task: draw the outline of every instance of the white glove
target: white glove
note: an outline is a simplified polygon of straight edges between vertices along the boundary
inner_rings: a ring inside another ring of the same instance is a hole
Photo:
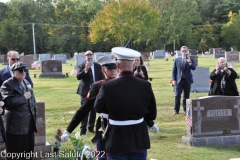
[[[159,128],[155,123],[151,128],[150,126],[150,130],[154,133],[155,133],[159,132]]]
[[[61,137],[62,142],[66,142],[68,139],[70,135],[70,133],[66,130],[65,130]]]

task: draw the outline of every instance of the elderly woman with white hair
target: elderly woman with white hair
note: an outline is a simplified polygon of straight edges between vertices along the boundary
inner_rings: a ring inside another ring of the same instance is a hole
[[[209,95],[216,95],[235,96],[239,96],[239,95],[235,81],[236,77],[237,79],[237,74],[234,70],[233,68],[228,68],[227,60],[223,57],[218,58],[218,62],[215,69],[211,72],[210,76],[211,84]]]

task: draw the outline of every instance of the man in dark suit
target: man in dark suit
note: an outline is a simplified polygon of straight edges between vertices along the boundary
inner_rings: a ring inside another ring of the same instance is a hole
[[[183,109],[185,115],[186,113],[186,99],[188,99],[190,95],[191,85],[193,82],[193,80],[191,70],[195,70],[196,68],[195,64],[193,59],[189,58],[187,53],[188,51],[188,50],[187,46],[182,46],[181,49],[182,56],[175,59],[174,62],[172,72],[172,84],[175,85],[175,98],[174,115],[179,114],[180,106],[180,102],[182,91],[184,91],[183,98]]]
[[[111,50],[117,56],[117,60],[116,65],[119,72],[119,78],[103,83],[98,95],[96,98],[94,106],[97,113],[108,113],[108,126],[105,132],[105,146],[107,158],[109,160],[118,159],[125,160],[127,159],[146,160],[147,156],[147,151],[150,147],[150,142],[147,125],[144,120],[154,120],[157,114],[155,97],[151,87],[151,83],[145,80],[134,77],[132,73],[133,66],[133,62],[136,57],[140,57],[140,53],[134,50],[128,48],[120,47],[116,47]]]
[[[19,53],[15,51],[9,51],[7,54],[8,66],[7,66],[0,70],[0,86],[2,85],[4,81],[12,77],[12,73],[11,69],[12,65],[20,60],[19,55]],[[28,71],[27,70],[26,77],[25,79],[30,83],[32,88],[33,88],[33,83],[31,79]]]
[[[77,79],[80,80],[80,81],[77,92],[81,97],[80,105],[82,105],[83,101],[86,97],[93,83],[96,81],[105,79],[105,78],[101,70],[103,68],[97,63],[93,62],[94,55],[93,54],[91,51],[87,51],[85,54],[85,62],[84,62],[78,66],[77,71],[78,69],[77,75]],[[93,107],[90,113],[89,114],[89,123],[88,120],[88,116],[82,121],[80,129],[80,135],[85,135],[87,130],[87,122],[88,124],[88,131],[94,133],[94,126],[96,117],[96,113]]]

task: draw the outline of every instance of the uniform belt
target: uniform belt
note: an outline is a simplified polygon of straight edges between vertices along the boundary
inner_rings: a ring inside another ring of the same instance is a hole
[[[104,118],[108,119],[108,114],[104,113],[99,113],[99,116]]]
[[[143,122],[143,118],[142,118],[138,120],[132,120],[118,121],[110,119],[109,118],[109,123],[112,125],[117,125],[121,126],[130,125],[138,124],[142,122]]]

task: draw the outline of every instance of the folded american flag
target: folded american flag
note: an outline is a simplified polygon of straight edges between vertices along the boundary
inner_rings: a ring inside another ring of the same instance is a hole
[[[188,107],[186,117],[186,121],[189,126],[192,126],[192,122],[191,109],[189,108]]]

